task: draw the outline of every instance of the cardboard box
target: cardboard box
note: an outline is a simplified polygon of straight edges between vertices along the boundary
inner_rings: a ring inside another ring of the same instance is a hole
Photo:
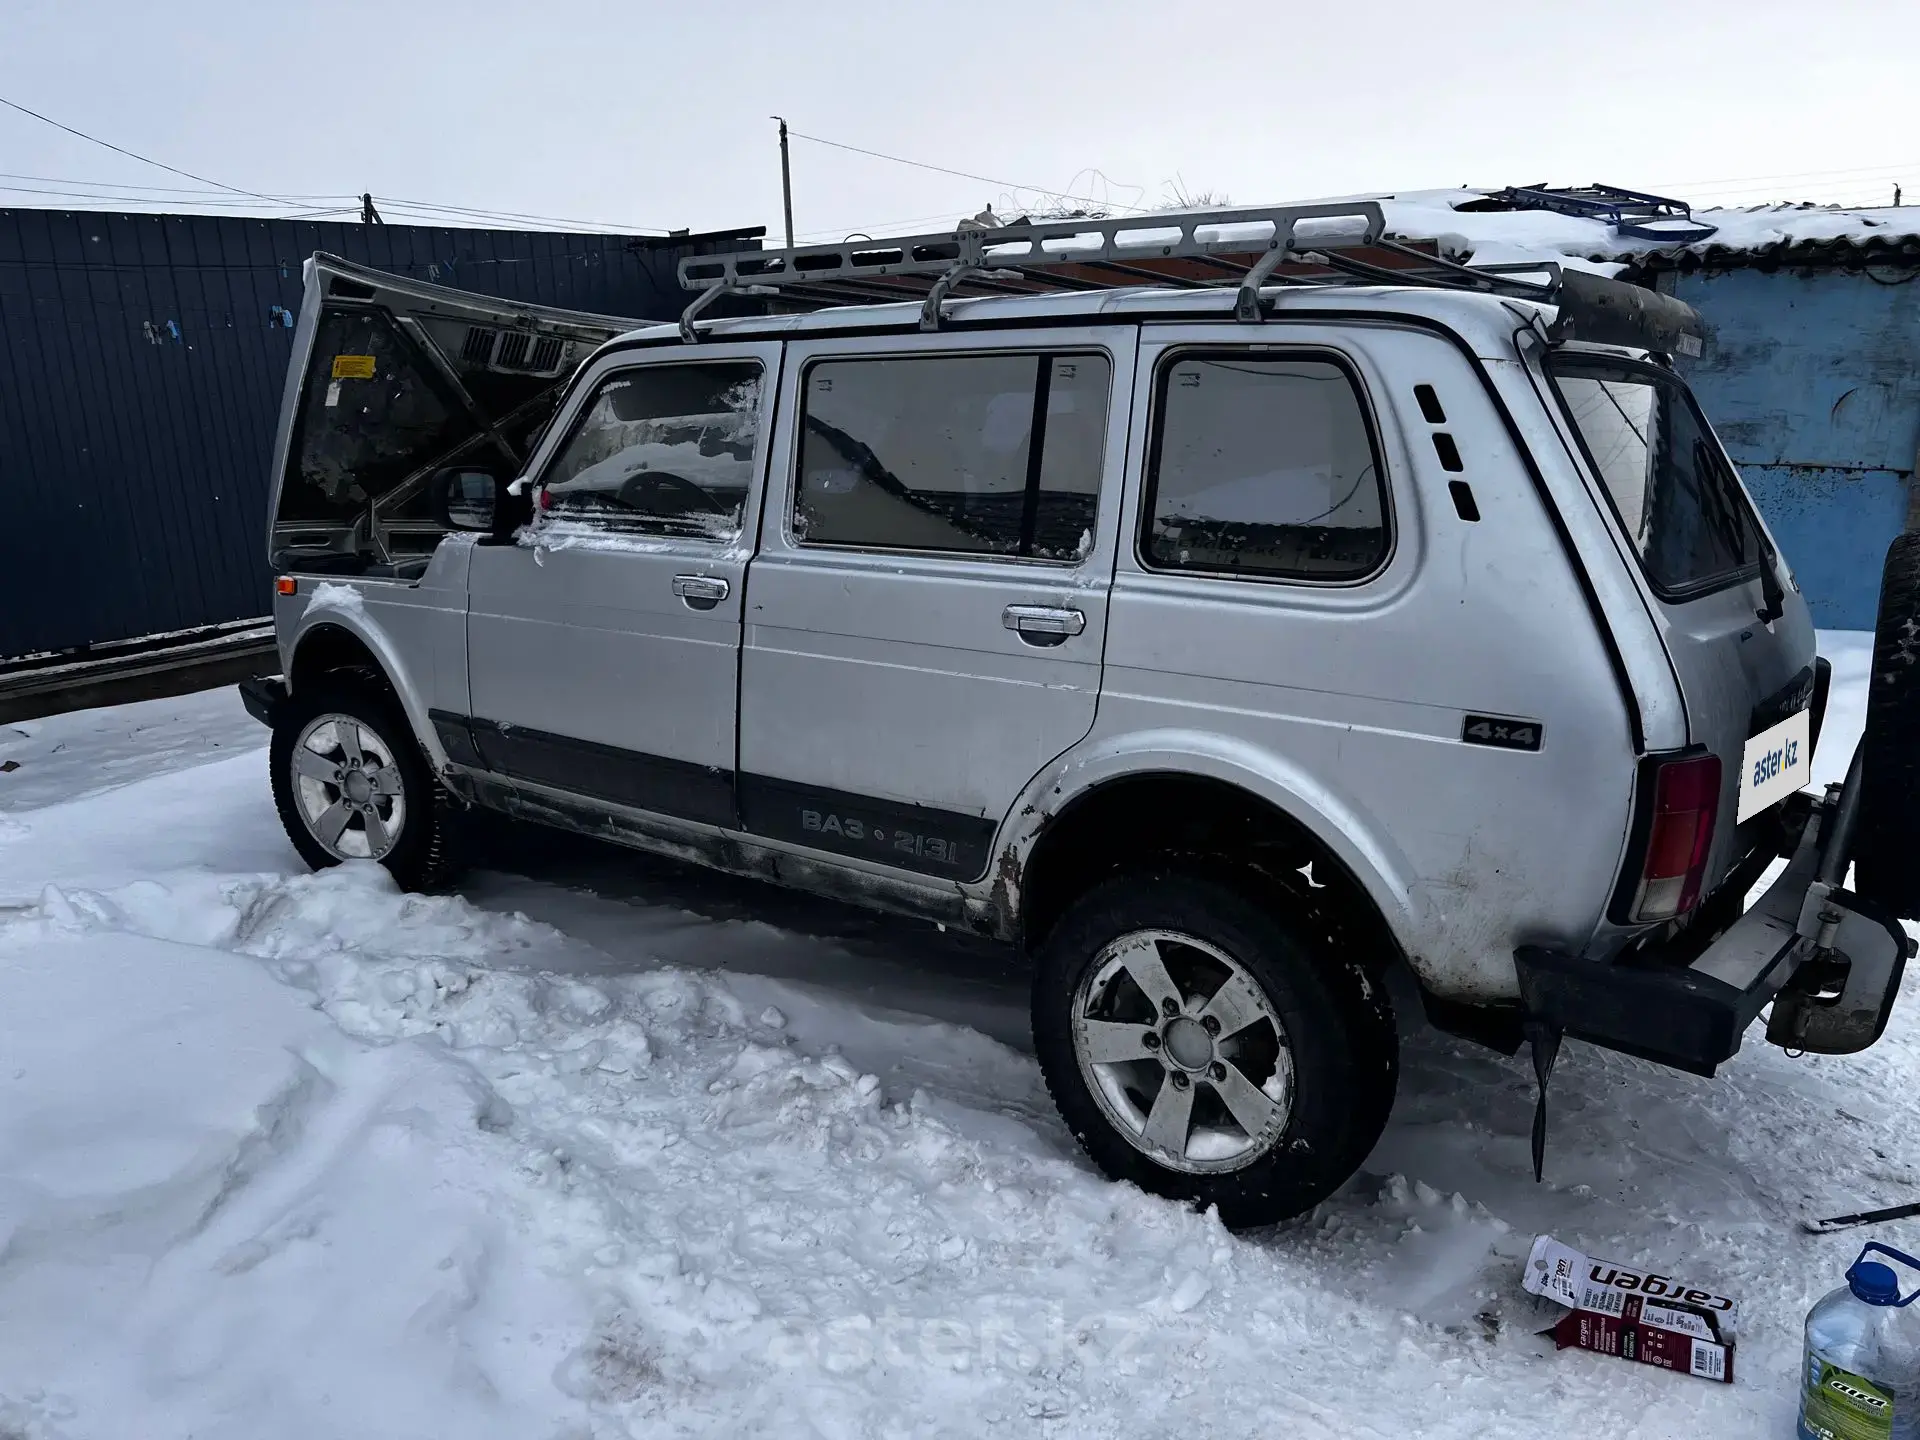
[[[1534,1241],[1522,1282],[1527,1291],[1568,1307],[1568,1312],[1547,1332],[1560,1348],[1581,1348],[1725,1383],[1733,1382],[1738,1309],[1732,1299],[1671,1277],[1612,1262],[1594,1260],[1544,1235]]]

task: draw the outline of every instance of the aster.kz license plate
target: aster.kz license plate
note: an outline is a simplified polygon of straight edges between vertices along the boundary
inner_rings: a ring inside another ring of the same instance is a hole
[[[1811,766],[1810,712],[1803,710],[1748,740],[1744,750],[1737,818],[1741,823],[1809,783]]]

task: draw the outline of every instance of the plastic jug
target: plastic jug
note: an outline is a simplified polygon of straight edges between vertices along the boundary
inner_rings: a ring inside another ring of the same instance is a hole
[[[1846,1273],[1848,1284],[1825,1297],[1809,1311],[1798,1432],[1799,1440],[1920,1440],[1920,1306],[1920,1260],[1872,1241]],[[1905,1267],[1914,1290],[1902,1296],[1900,1275],[1888,1264],[1869,1258],[1876,1252]]]

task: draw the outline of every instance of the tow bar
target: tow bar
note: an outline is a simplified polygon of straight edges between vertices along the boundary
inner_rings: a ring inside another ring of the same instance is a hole
[[[1845,781],[1813,802],[1787,867],[1759,900],[1689,962],[1673,952],[1699,944],[1683,935],[1635,949],[1620,961],[1601,961],[1543,947],[1519,947],[1515,959],[1539,1087],[1532,1147],[1537,1180],[1544,1161],[1547,1085],[1563,1035],[1708,1077],[1739,1049],[1744,1031],[1772,1001],[1766,1038],[1791,1052],[1850,1054],[1874,1044],[1884,1032],[1913,943],[1895,917],[1844,888],[1861,806],[1862,754],[1857,746]]]

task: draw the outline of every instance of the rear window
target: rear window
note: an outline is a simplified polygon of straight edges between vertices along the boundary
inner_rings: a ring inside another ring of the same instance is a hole
[[[1738,479],[1684,384],[1667,372],[1629,362],[1564,354],[1553,357],[1550,369],[1569,416],[1654,589],[1666,598],[1685,598],[1730,584],[1750,571],[1762,556],[1756,520]]]

